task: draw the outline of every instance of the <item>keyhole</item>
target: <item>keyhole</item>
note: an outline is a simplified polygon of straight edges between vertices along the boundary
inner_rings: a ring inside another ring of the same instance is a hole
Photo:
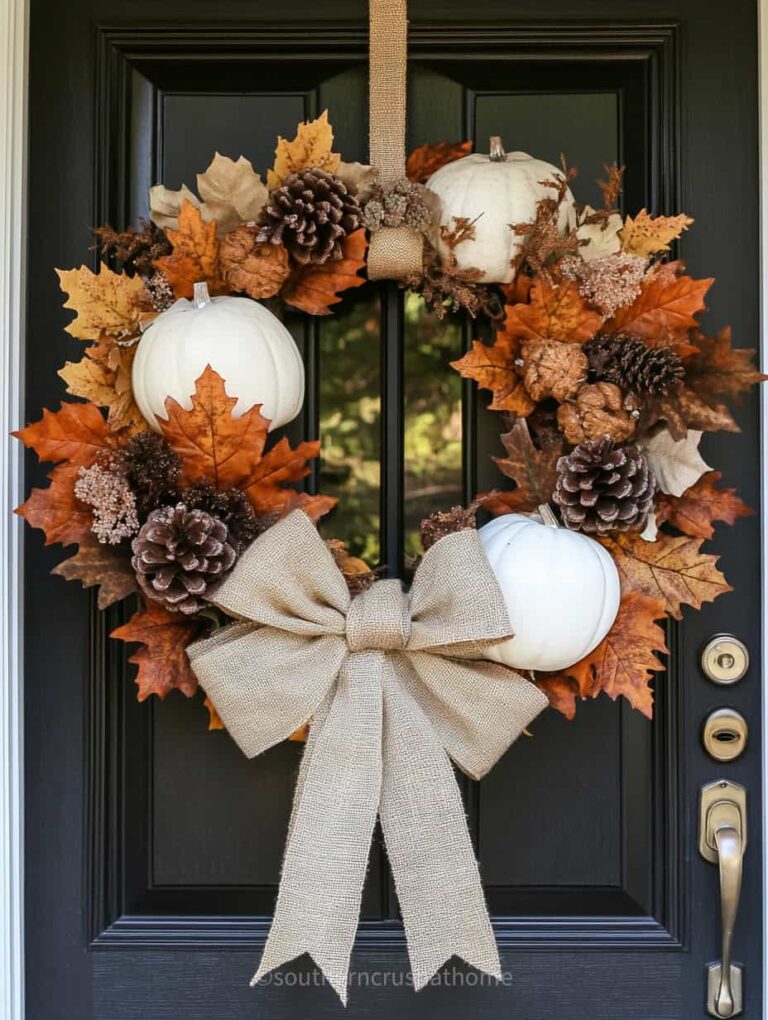
[[[733,668],[735,664],[735,658],[731,653],[723,652],[717,658],[717,662],[721,669],[725,670],[729,670]]]
[[[738,740],[739,736],[736,732],[729,730],[720,730],[714,734],[716,741],[724,743],[729,743]]]

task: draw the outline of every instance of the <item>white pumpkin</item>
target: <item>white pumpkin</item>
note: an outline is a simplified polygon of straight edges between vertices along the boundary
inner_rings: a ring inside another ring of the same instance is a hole
[[[270,430],[290,422],[300,412],[304,397],[304,366],[296,344],[285,326],[260,303],[244,297],[210,297],[205,283],[197,283],[193,301],[181,299],[151,322],[140,340],[132,368],[132,388],[140,411],[152,428],[159,432],[158,418],[166,419],[165,402],[169,396],[189,410],[196,382],[209,364],[225,381],[227,394],[238,399],[232,414],[236,419],[256,404],[262,405],[262,414],[271,421]]]
[[[620,598],[619,575],[613,559],[601,545],[584,534],[560,527],[548,507],[541,507],[539,515],[508,514],[498,517],[478,530],[479,537],[504,596],[514,637],[490,649],[488,657],[513,668],[552,671],[573,665],[595,648],[608,633],[617,615]]]
[[[542,182],[555,178],[562,179],[562,171],[548,163],[534,158],[523,152],[505,153],[498,137],[491,138],[490,155],[472,154],[441,167],[428,179],[427,186],[439,196],[441,205],[440,224],[450,230],[455,226],[454,219],[463,216],[474,223],[475,238],[460,243],[454,250],[458,270],[476,269],[482,273],[481,280],[487,283],[509,283],[515,274],[511,264],[525,240],[510,229],[510,225],[530,222],[535,218],[536,206],[540,199],[554,197],[553,189],[545,187]],[[569,190],[560,210],[559,227],[563,232],[575,222],[575,205]],[[439,232],[435,240],[444,261],[452,254]]]

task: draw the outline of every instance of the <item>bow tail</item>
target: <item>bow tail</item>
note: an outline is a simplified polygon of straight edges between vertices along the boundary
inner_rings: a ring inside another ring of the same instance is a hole
[[[478,969],[500,979],[501,973],[498,951],[486,905],[460,793],[449,758],[423,711],[405,690],[401,680],[384,677],[383,768],[380,818],[403,918],[415,988],[419,991],[451,956],[456,955]],[[411,668],[403,657],[397,664],[398,671]]]
[[[361,899],[380,794],[382,767],[381,750],[382,698],[378,672],[365,655],[350,656],[341,671],[337,686],[327,697],[312,724],[297,783],[274,918],[260,964],[251,984],[255,983],[272,970],[307,952],[346,1005],[349,964],[359,917]]]

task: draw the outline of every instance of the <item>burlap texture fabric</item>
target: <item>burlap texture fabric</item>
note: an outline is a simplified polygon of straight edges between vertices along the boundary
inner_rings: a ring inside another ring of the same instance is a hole
[[[379,172],[382,181],[387,184],[405,176],[406,87],[407,65],[407,0],[369,0],[369,142],[370,162]],[[371,236],[367,262],[368,279],[402,279],[421,273],[423,261],[423,238],[408,227],[391,227],[378,230]]]
[[[415,988],[422,988],[446,960],[455,954],[485,972],[500,977],[499,958],[451,760],[475,779],[485,774],[548,700],[525,678],[481,657],[489,645],[512,635],[504,599],[474,530],[444,537],[427,552],[407,593],[398,580],[381,580],[353,599],[328,549],[306,514],[297,510],[256,539],[216,593],[216,604],[239,620],[187,649],[194,670],[233,738],[249,758],[259,754],[309,720],[310,732],[299,772],[273,924],[254,983],[270,971],[307,951],[345,1003],[348,973],[373,830],[380,817],[404,922]]]

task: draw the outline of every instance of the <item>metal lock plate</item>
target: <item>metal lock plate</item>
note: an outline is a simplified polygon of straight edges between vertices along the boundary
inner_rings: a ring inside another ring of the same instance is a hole
[[[707,644],[702,653],[701,660],[702,669],[706,677],[714,683],[725,685],[736,683],[745,675],[749,667],[749,656],[746,646],[736,638],[731,635],[717,635]]]
[[[706,751],[714,760],[722,762],[732,761],[739,757],[747,746],[748,728],[747,722],[741,714],[731,707],[714,710],[705,720],[702,733],[702,740]]]

